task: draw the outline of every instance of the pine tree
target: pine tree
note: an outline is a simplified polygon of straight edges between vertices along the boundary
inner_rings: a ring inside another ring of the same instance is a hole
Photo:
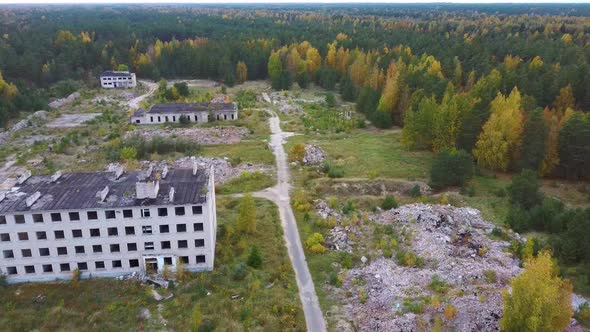
[[[545,157],[545,141],[547,134],[547,128],[544,121],[543,111],[540,109],[531,113],[524,126],[521,152],[520,167],[522,169],[528,168],[540,172],[541,164]]]

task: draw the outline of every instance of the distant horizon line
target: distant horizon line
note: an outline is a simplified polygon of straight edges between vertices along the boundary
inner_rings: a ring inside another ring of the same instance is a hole
[[[460,4],[464,5],[468,4],[477,5],[481,4],[494,5],[552,5],[569,4],[586,5],[590,4],[590,0],[586,0],[578,1],[574,0],[554,1],[535,0],[531,1],[495,0],[446,0],[438,1],[434,0],[418,1],[393,0],[395,1],[383,0],[375,0],[367,2],[359,0],[339,0],[335,1],[327,0],[322,1],[310,0],[280,0],[276,1],[246,0],[232,0],[228,1],[222,0],[176,0],[172,2],[167,2],[164,0],[123,0],[119,1],[115,0],[89,0],[59,0],[49,1],[33,0],[24,2],[12,0],[0,0],[0,5],[105,5],[130,4],[174,5],[198,4],[209,5],[240,5],[255,4],[259,5],[304,4],[311,5],[315,4],[322,5],[328,4],[337,5],[345,5],[355,4],[362,5],[385,4],[419,4],[423,5],[434,4]]]

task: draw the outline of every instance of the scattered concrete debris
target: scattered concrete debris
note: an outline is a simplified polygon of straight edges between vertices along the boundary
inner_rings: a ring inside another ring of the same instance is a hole
[[[140,310],[139,319],[144,320],[149,320],[151,318],[151,314],[148,308],[143,308]]]
[[[63,114],[59,117],[46,125],[49,128],[69,128],[82,126],[86,122],[91,120],[102,114],[100,113],[81,113],[77,114]]]
[[[138,135],[147,140],[150,140],[157,136],[166,138],[169,137],[176,137],[188,140],[194,141],[199,144],[205,145],[222,144],[237,144],[246,136],[250,134],[250,130],[244,127],[228,126],[220,127],[203,128],[199,127],[191,128],[167,128],[163,129],[155,128],[145,128],[139,129],[126,133],[125,138],[127,138]]]
[[[222,94],[216,94],[210,101],[210,103],[224,103],[229,102],[229,98],[226,95]]]
[[[171,298],[175,295],[172,293],[170,293],[165,296],[160,295],[153,287],[152,289],[152,294],[155,300],[158,301],[166,300]]]
[[[346,309],[353,325],[364,331],[417,331],[420,323],[430,325],[436,315],[441,315],[447,303],[458,309],[454,319],[444,321],[447,329],[462,331],[496,331],[502,312],[502,300],[501,291],[507,284],[509,280],[520,272],[519,261],[504,250],[510,243],[490,239],[485,234],[493,225],[483,220],[479,211],[475,209],[436,205],[410,204],[372,216],[372,220],[382,225],[391,225],[398,238],[400,250],[413,253],[425,262],[420,266],[404,266],[397,263],[395,258],[385,258],[380,250],[372,253],[373,260],[363,259],[363,264],[347,271],[342,287],[334,291],[346,304]],[[448,287],[444,302],[437,306],[430,305],[429,299],[437,293],[428,288],[435,276]],[[354,232],[359,243],[370,243],[374,226],[366,225],[352,226],[343,233]],[[408,304],[426,300],[423,309],[414,314]],[[354,245],[348,241],[344,240],[338,246]],[[343,232],[337,227],[336,233]],[[492,274],[493,278],[485,277]]]
[[[303,164],[306,165],[321,165],[327,157],[327,155],[324,150],[320,147],[316,145],[309,144],[305,144],[305,154],[303,160]]]
[[[302,111],[304,109],[299,105],[295,104],[294,100],[290,96],[288,93],[280,92],[271,92],[269,100],[270,99],[273,105],[278,105],[279,111],[285,114]]]
[[[397,195],[410,195],[411,191],[415,186],[419,187],[422,194],[426,195],[431,193],[431,188],[426,183],[419,181],[411,181],[391,179],[377,179],[373,180],[359,179],[326,179],[328,185],[318,186],[319,193],[323,195],[346,196],[359,196],[370,195],[374,196]]]
[[[68,104],[72,102],[76,99],[80,97],[80,93],[79,92],[75,92],[66,97],[67,98],[58,99],[50,103],[49,102],[49,107],[55,109],[63,106]]]
[[[8,131],[0,132],[0,144],[6,143],[10,138],[11,134],[28,127],[39,127],[43,125],[47,121],[49,117],[49,112],[41,110],[31,114],[24,119],[14,124]]]
[[[230,298],[233,300],[237,300],[242,299],[242,296],[239,294],[234,294],[233,296],[232,294]]]

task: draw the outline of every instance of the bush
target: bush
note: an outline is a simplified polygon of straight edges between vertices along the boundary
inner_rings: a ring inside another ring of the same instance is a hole
[[[345,214],[347,215],[351,213],[355,210],[355,207],[352,201],[347,201],[344,205],[342,209],[343,214]]]
[[[253,246],[250,250],[247,261],[248,266],[255,268],[259,268],[262,264],[262,259],[259,252],[257,247]]]
[[[453,305],[449,304],[446,305],[444,312],[444,316],[447,320],[451,320],[457,315],[458,311]]]
[[[484,270],[483,273],[484,279],[485,279],[487,283],[493,284],[496,283],[497,279],[497,275],[495,271],[493,270]]]
[[[303,161],[305,154],[305,145],[303,144],[296,144],[290,149],[289,154],[289,161],[294,162],[303,162]]]
[[[248,268],[246,264],[242,262],[235,264],[232,268],[231,274],[233,279],[236,280],[243,280],[246,276],[248,272]]]
[[[240,109],[251,108],[255,106],[256,104],[256,94],[254,91],[250,90],[240,90],[237,94],[235,98],[236,103],[238,104],[238,108]]]
[[[334,107],[336,104],[336,100],[334,94],[330,92],[329,91],[326,95],[325,100],[327,106],[330,107]]]
[[[508,191],[511,204],[519,206],[525,209],[530,209],[542,202],[543,196],[539,189],[540,187],[536,171],[528,170],[522,170],[521,174],[513,177],[511,185],[508,187]]]
[[[324,242],[325,242],[324,238],[322,234],[316,232],[311,235],[306,241],[306,245],[309,250],[313,253],[315,254],[319,254],[323,253],[327,250],[324,246]]]
[[[465,151],[452,149],[443,151],[437,154],[434,159],[430,172],[430,185],[435,189],[441,189],[450,186],[463,186],[473,175],[473,161],[471,155]]]
[[[410,191],[409,194],[411,197],[416,198],[421,197],[421,190],[419,185],[415,185]]]
[[[381,206],[382,209],[384,210],[388,210],[393,209],[398,207],[398,204],[394,196],[388,195],[387,195],[384,200]]]
[[[137,150],[133,147],[125,147],[121,149],[120,154],[120,159],[126,161],[131,161],[136,160],[137,156]]]
[[[327,174],[329,178],[342,178],[344,175],[344,170],[339,166],[334,165],[331,161],[326,160],[322,165],[321,169],[323,173]]]
[[[433,274],[431,279],[431,283],[429,284],[429,288],[435,292],[443,294],[447,292],[449,287],[447,283],[440,279],[440,278],[437,274]]]

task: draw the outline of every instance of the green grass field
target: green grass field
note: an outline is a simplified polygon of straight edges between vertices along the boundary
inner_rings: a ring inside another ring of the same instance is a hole
[[[311,134],[306,136],[300,135],[290,138],[287,149],[298,143],[305,143],[316,144],[323,148],[328,155],[330,160],[343,167],[345,177],[369,177],[371,173],[375,173],[377,177],[407,179],[427,179],[433,153],[427,152],[419,152],[409,151],[403,148],[400,141],[401,133],[393,130],[378,131],[362,130],[356,130],[349,134],[315,135]]]

